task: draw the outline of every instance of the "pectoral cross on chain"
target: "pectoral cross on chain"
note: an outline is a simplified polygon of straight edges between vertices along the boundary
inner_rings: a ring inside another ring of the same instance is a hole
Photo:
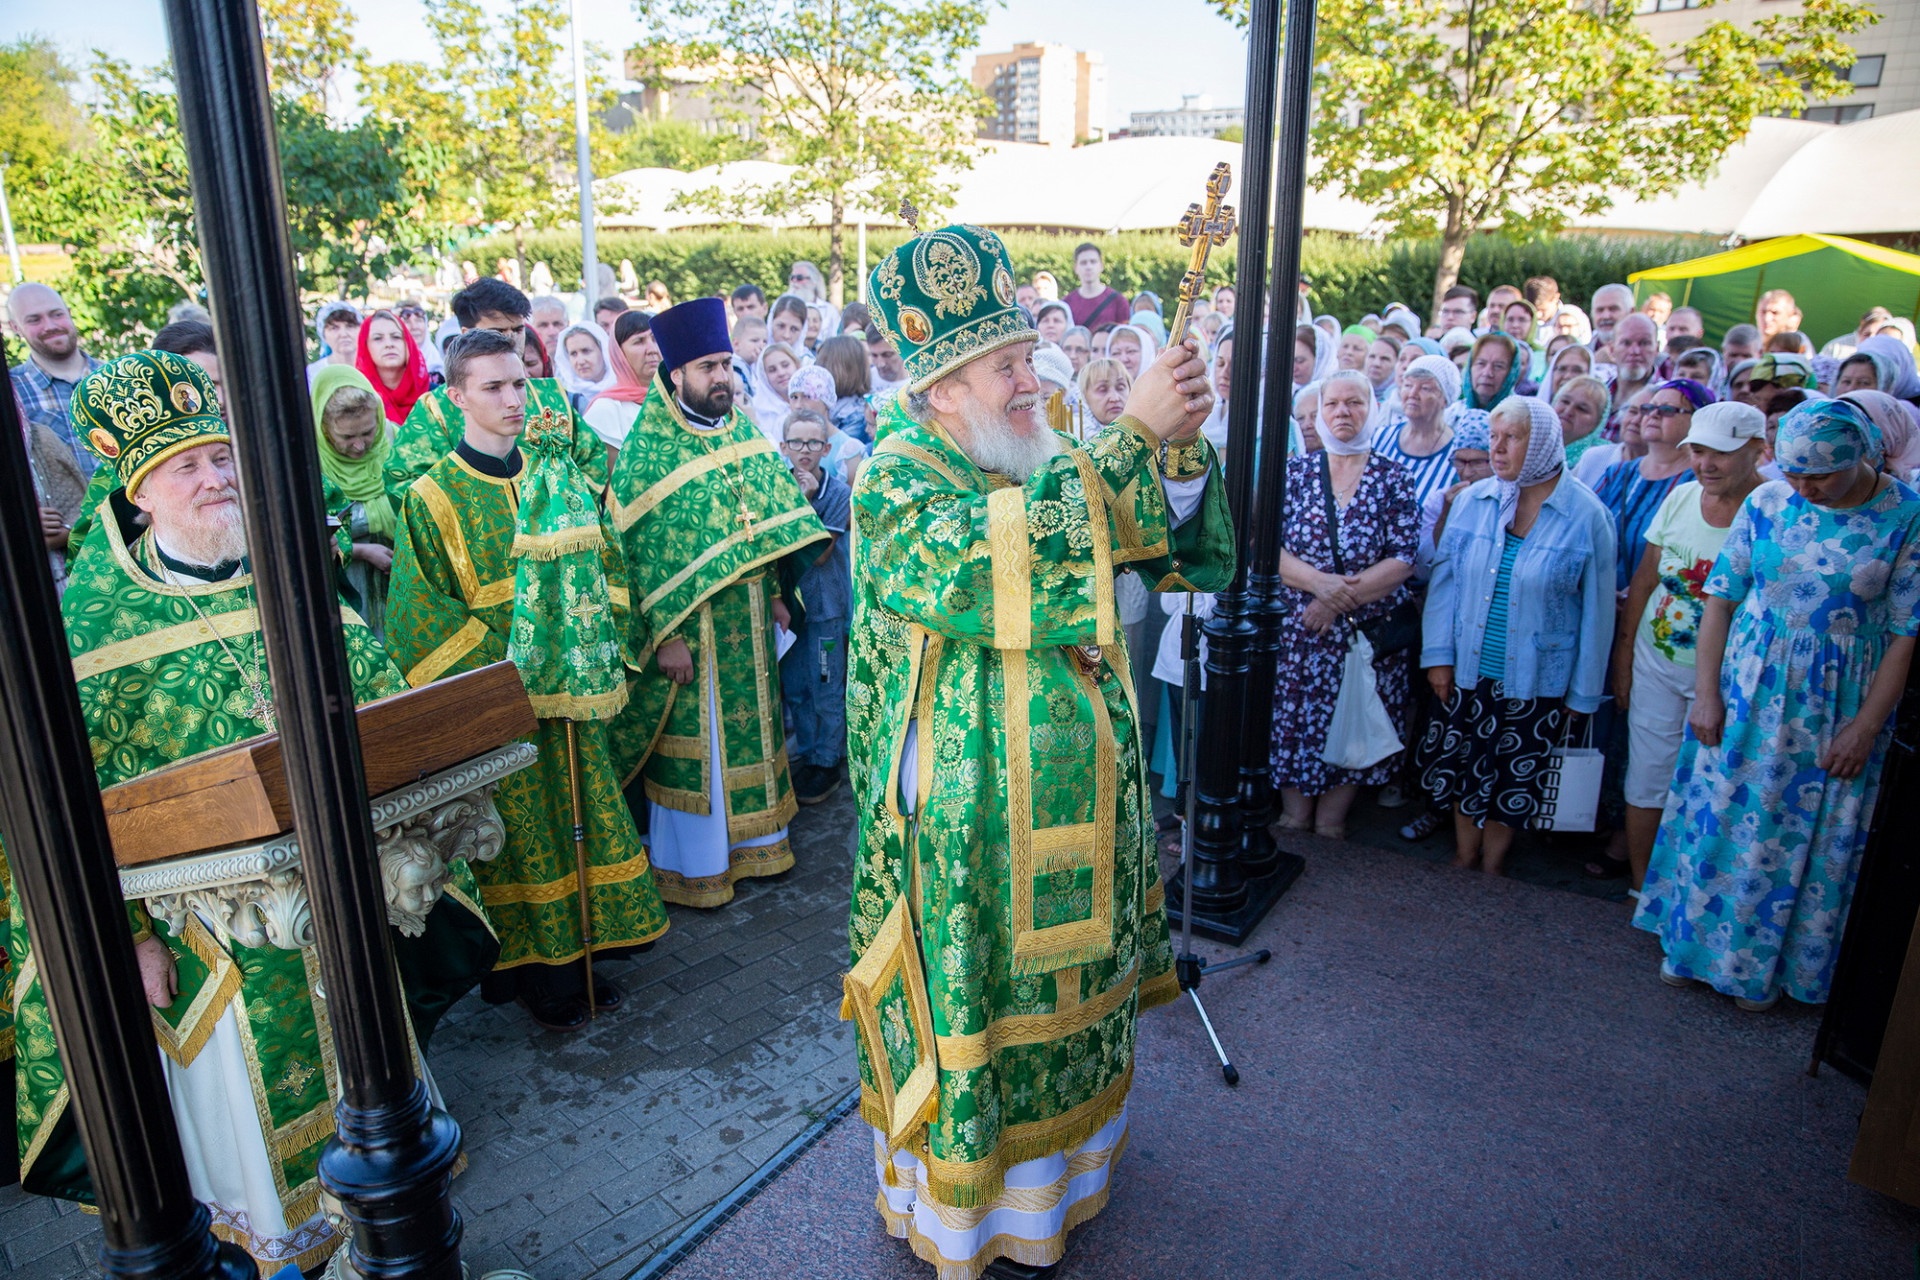
[[[750,509],[746,501],[742,499],[739,506],[736,521],[741,524],[745,533],[750,534],[754,533],[754,525],[758,515]]]
[[[1180,343],[1187,335],[1191,305],[1203,291],[1205,268],[1212,248],[1224,245],[1237,227],[1234,207],[1221,203],[1231,186],[1230,165],[1222,162],[1216,165],[1208,180],[1206,205],[1191,204],[1179,221],[1177,230],[1181,244],[1192,248],[1189,266],[1179,285],[1178,304],[1170,330],[1170,345]]]

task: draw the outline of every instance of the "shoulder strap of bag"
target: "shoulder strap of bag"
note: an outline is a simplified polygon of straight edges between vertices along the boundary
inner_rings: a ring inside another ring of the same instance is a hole
[[[1347,572],[1340,548],[1340,523],[1334,496],[1329,463],[1326,452],[1322,449],[1319,460],[1321,490],[1336,573],[1344,576]]]

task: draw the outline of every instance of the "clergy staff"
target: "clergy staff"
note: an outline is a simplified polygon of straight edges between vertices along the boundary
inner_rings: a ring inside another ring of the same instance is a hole
[[[831,538],[769,439],[733,404],[731,347],[721,300],[706,297],[662,311],[651,324],[663,356],[636,423],[627,436],[614,468],[610,502],[631,579],[632,700],[614,728],[623,775],[645,794],[653,865],[663,898],[677,904],[711,908],[729,901],[740,878],[777,875],[794,865],[786,828],[797,810],[785,746],[776,627],[790,628],[803,604],[794,585]]]
[[[143,350],[94,369],[76,385],[71,410],[76,436],[101,457],[110,481],[95,513],[96,528],[73,563],[62,608],[83,715],[101,787],[119,784],[202,752],[275,730],[272,691],[228,430],[219,413],[214,384],[197,363],[170,353]],[[216,1235],[244,1246],[268,1274],[292,1262],[309,1271],[327,1260],[343,1239],[320,1208],[316,1161],[335,1128],[332,1047],[313,988],[316,960],[308,951],[241,945],[195,911],[164,921],[129,903],[137,954],[194,1196],[210,1206]],[[10,982],[18,998],[15,1026],[17,1107],[23,1186],[33,1192],[92,1204],[93,1191],[68,1102],[65,1076],[16,890],[8,886]],[[436,1018],[491,965],[496,948],[479,917],[451,893],[436,904],[421,938],[394,937],[403,972],[437,972],[436,990],[409,981],[406,992],[416,1040],[426,1044]],[[407,687],[361,619],[343,604],[340,619],[354,692],[363,703]],[[455,883],[474,888],[464,861],[455,862]],[[124,516],[133,509],[145,515],[146,527]]]
[[[502,780],[494,799],[507,833],[502,854],[477,868],[483,902],[501,942],[499,972],[482,987],[489,1001],[520,1000],[537,1024],[552,1031],[578,1030],[596,1010],[617,1008],[623,994],[610,979],[587,977],[591,956],[639,947],[665,933],[668,923],[647,854],[622,796],[609,745],[608,724],[627,702],[623,647],[629,598],[619,547],[578,458],[580,421],[529,381],[514,339],[481,326],[456,338],[445,351],[446,399],[458,414],[461,436],[406,492],[395,548],[387,617],[387,647],[413,687],[510,658],[519,670],[538,718],[536,764]],[[574,838],[576,804],[583,816],[583,841]]]
[[[849,753],[860,818],[850,917],[851,964],[843,1012],[857,1022],[863,1118],[872,1126],[882,1220],[942,1277],[1033,1276],[1062,1259],[1068,1229],[1101,1208],[1126,1137],[1137,1012],[1177,996],[1129,654],[1115,608],[1115,572],[1129,567],[1155,590],[1221,591],[1233,576],[1233,536],[1214,451],[1199,430],[1213,404],[1194,345],[1175,345],[1141,371],[1121,414],[1082,445],[1049,429],[1033,360],[1037,335],[1016,305],[1011,264],[998,236],[972,226],[916,235],[881,261],[869,279],[876,321],[904,358],[909,384],[883,411],[875,451],[854,486],[854,603],[848,688]]]

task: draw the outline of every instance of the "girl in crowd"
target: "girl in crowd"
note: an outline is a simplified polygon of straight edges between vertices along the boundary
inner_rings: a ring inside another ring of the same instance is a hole
[[[787,293],[775,299],[768,316],[769,337],[772,342],[784,344],[796,351],[802,350],[810,313],[806,299]]]
[[[575,324],[562,331],[559,340],[560,349],[556,372],[575,412],[582,415],[595,396],[613,383],[613,374],[607,349],[608,337],[596,324]]]
[[[1590,376],[1578,376],[1567,381],[1553,398],[1552,405],[1561,422],[1567,465],[1573,469],[1591,449],[1604,443],[1602,429],[1610,414],[1610,395],[1604,383]]]
[[[1808,1004],[1825,1002],[1891,733],[1890,716],[1906,684],[1920,612],[1920,495],[1882,472],[1881,432],[1856,402],[1823,399],[1797,407],[1780,422],[1775,457],[1788,480],[1760,486],[1740,509],[1708,580],[1697,654],[1694,706],[1634,922],[1659,936],[1665,956],[1660,975],[1673,986],[1701,980],[1750,1011],[1768,1008],[1784,993]]]
[[[311,395],[326,510],[339,521],[339,537],[344,543],[342,572],[359,601],[361,615],[376,636],[384,638],[384,611],[392,562],[397,510],[393,487],[407,482],[403,472],[388,473],[394,435],[382,418],[382,402],[374,382],[353,366],[329,365],[318,373]]]
[[[870,364],[864,342],[850,336],[839,336],[822,343],[816,355],[816,364],[832,375],[835,387],[839,394],[828,416],[832,425],[870,448],[872,441],[867,422],[866,401],[871,392]]]
[[[754,385],[753,406],[756,423],[777,445],[784,439],[783,426],[790,409],[788,398],[790,379],[802,366],[803,362],[798,352],[790,344],[775,342],[766,346],[754,371]]]
[[[1286,602],[1277,671],[1271,764],[1274,785],[1282,790],[1283,812],[1277,823],[1282,830],[1312,830],[1325,838],[1345,838],[1347,814],[1360,786],[1389,783],[1399,764],[1398,751],[1366,769],[1350,770],[1329,765],[1322,759],[1349,649],[1359,624],[1382,619],[1409,596],[1406,584],[1413,571],[1418,535],[1418,512],[1408,471],[1372,448],[1382,412],[1364,373],[1341,369],[1322,384],[1317,428],[1323,451],[1287,460],[1281,575]],[[1402,653],[1376,655],[1374,667],[1380,697],[1398,732],[1404,735],[1409,701],[1408,665]]]
[[[530,325],[525,329],[522,351],[522,359],[528,379],[552,378],[553,374],[553,364],[537,331]]]
[[[1614,619],[1615,553],[1610,515],[1585,486],[1567,480],[1560,424],[1552,409],[1539,399],[1512,397],[1490,413],[1491,478],[1471,485],[1452,502],[1444,520],[1424,613],[1421,663],[1442,709],[1431,721],[1418,751],[1424,790],[1454,812],[1456,867],[1502,874],[1515,831],[1527,825],[1540,807],[1550,753],[1560,744],[1569,712],[1590,715],[1602,702]]]
[[[416,401],[430,389],[431,383],[426,361],[410,331],[391,311],[381,310],[373,314],[360,328],[353,366],[366,378],[382,403],[386,420],[397,425],[404,422]]]

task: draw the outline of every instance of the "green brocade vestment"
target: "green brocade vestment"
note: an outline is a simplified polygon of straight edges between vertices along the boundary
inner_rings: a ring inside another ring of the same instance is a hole
[[[451,400],[443,385],[420,397],[396,432],[394,464],[411,479],[426,474],[435,464],[452,453],[464,436],[464,413]],[[554,379],[531,379],[527,384],[528,399],[524,410],[529,421],[548,408],[573,422],[574,457],[597,493],[605,488],[608,479],[607,448],[573,411],[564,389]]]
[[[526,463],[516,451],[517,473],[510,479],[484,475],[455,452],[443,457],[409,488],[403,505],[388,600],[386,645],[414,687],[506,659],[514,615],[516,566],[512,553]],[[506,830],[505,849],[491,861],[475,868],[489,916],[502,942],[499,967],[565,963],[583,954],[565,720],[542,718],[532,738],[539,754],[535,764],[502,780],[494,799]],[[589,899],[597,949],[637,946],[661,935],[669,923],[612,761],[607,723],[575,721],[587,836]],[[627,592],[616,540],[602,515],[604,565],[617,623],[627,607]],[[535,708],[542,716],[559,715],[561,708]]]
[[[912,423],[895,404],[854,490],[854,599],[848,690],[849,760],[861,820],[849,922],[852,963],[843,1013],[859,1023],[863,1118],[923,1163],[934,1199],[960,1209],[992,1204],[1011,1165],[1076,1147],[1121,1113],[1131,1083],[1137,1012],[1177,996],[1129,655],[1114,606],[1115,571],[1130,566],[1155,590],[1222,590],[1233,575],[1233,533],[1211,448],[1203,439],[1169,451],[1168,479],[1207,479],[1195,514],[1171,530],[1156,444],[1127,418],[1045,465],[1023,485],[982,473],[938,428]],[[917,776],[899,776],[910,730]]]
[[[270,728],[246,681],[267,671],[250,573],[209,584],[160,582],[142,566],[156,564],[148,535],[129,545],[105,509],[72,570],[62,605],[78,695],[101,788],[111,787],[194,755],[265,734]],[[176,963],[179,993],[170,1007],[151,1012],[160,1050],[183,1069],[193,1064],[225,1013],[235,1021],[282,1211],[291,1229],[314,1217],[318,1203],[317,1160],[332,1133],[338,1089],[324,1002],[314,999],[318,953],[220,941],[197,915],[189,914],[179,936],[131,902],[127,909],[138,939],[151,932],[167,945]],[[23,1184],[28,1191],[91,1203],[93,1192],[67,1102],[67,1085],[16,888],[8,885],[10,970],[16,1006],[16,1106]],[[454,955],[475,932],[492,949],[465,862],[455,862],[453,879],[419,939],[396,939],[404,973],[412,944]],[[343,605],[340,617],[356,699],[365,702],[404,691],[406,685],[358,616]],[[337,1235],[297,1232],[289,1248],[312,1252],[259,1255],[263,1263],[314,1265],[339,1244]],[[260,1246],[230,1213],[245,1206],[214,1205],[215,1232],[251,1248]],[[417,1034],[424,1041],[450,993],[428,992],[426,1008],[413,1007]],[[461,992],[480,974],[452,977]]]
[[[782,594],[780,561],[830,537],[768,438],[737,410],[712,431],[693,428],[657,380],[616,461],[609,503],[625,554],[632,589],[630,701],[614,725],[615,751],[623,780],[640,773],[648,800],[682,812],[710,816],[713,770],[722,768],[729,843],[775,834],[789,823],[797,809],[789,778],[772,602]],[[708,908],[729,900],[738,877],[777,874],[792,866],[791,847],[782,841],[734,850],[726,874],[694,878],[657,870],[663,895],[671,902]],[[658,646],[677,636],[694,658],[694,683],[681,688],[667,679],[653,659]],[[714,761],[707,689],[713,688],[723,760]]]

